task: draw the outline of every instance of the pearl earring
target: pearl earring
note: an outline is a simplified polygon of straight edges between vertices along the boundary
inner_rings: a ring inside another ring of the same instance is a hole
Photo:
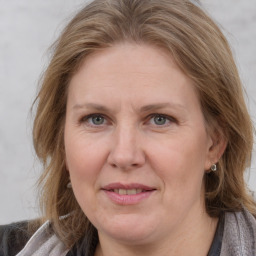
[[[213,164],[210,169],[212,169],[210,170],[214,172],[217,171],[217,165],[215,164]]]
[[[67,185],[65,186],[69,189],[73,188],[72,187],[72,185],[70,181],[69,181]]]

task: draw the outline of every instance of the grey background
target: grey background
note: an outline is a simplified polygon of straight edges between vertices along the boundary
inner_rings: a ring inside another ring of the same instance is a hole
[[[48,48],[68,21],[79,8],[88,1],[76,0],[0,0],[0,205],[0,224],[25,219],[33,218],[39,215],[37,199],[36,181],[42,169],[36,159],[33,149],[31,135],[33,117],[30,113],[30,108],[36,94],[37,86],[40,75],[45,68],[49,60]],[[202,0],[203,5],[222,27],[231,44],[248,96],[247,102],[252,118],[256,121],[256,82],[256,0]],[[256,191],[256,164],[254,159],[250,175],[246,176],[250,188]],[[255,151],[253,155],[255,159]]]

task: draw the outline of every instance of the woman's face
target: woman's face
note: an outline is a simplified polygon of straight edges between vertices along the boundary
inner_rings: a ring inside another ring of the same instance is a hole
[[[65,129],[65,138],[66,162],[75,196],[84,213],[98,230],[100,237],[105,237],[133,243],[140,243],[154,241],[179,232],[188,227],[188,223],[199,221],[205,211],[203,178],[204,174],[216,160],[211,136],[207,132],[198,97],[191,81],[181,71],[170,56],[163,50],[146,45],[140,45],[124,43],[100,51],[89,56],[71,80],[68,95]]]

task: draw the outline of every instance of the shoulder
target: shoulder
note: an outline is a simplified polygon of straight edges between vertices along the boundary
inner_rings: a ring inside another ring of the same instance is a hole
[[[22,249],[33,234],[32,230],[30,230],[30,222],[28,221],[21,221],[23,222],[18,222],[7,225],[0,225],[0,255],[3,256],[10,256],[15,255]]]
[[[225,226],[228,227],[233,230],[239,228],[240,232],[244,230],[250,229],[250,233],[254,234],[256,231],[256,220],[254,216],[248,211],[245,209],[241,210],[243,211],[235,212],[226,212],[225,215]]]
[[[222,249],[223,255],[240,256],[242,251],[243,253],[242,255],[250,256],[251,255],[256,255],[256,221],[255,217],[251,214],[245,209],[239,212],[225,212],[225,220],[223,240]]]

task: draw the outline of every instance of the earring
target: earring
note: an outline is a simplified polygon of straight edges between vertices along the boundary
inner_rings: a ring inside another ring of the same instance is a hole
[[[72,185],[70,181],[69,181],[67,185],[65,186],[69,189],[73,188],[72,187]]]
[[[214,172],[217,171],[217,165],[215,164],[213,164],[210,169],[212,169],[210,170]]]

